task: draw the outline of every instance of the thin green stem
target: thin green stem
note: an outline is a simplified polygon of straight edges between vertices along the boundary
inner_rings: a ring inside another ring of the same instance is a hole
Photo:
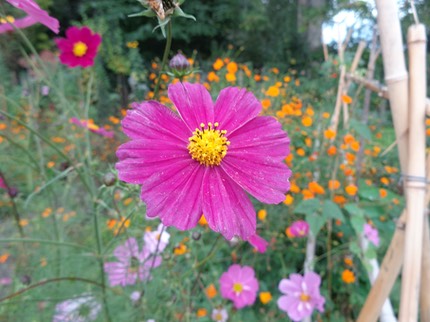
[[[1,171],[0,173],[0,177],[2,180],[8,192],[12,205],[13,213],[15,221],[15,223],[20,234],[21,238],[25,238],[25,236],[24,232],[20,223],[21,219],[20,220],[20,215],[13,196],[11,194],[11,188],[8,183],[7,179],[5,177]]]
[[[103,291],[105,289],[104,285],[100,284],[95,281],[88,279],[76,277],[58,277],[60,278],[55,278],[42,281],[34,284],[28,287],[16,292],[2,298],[0,298],[0,303],[7,300],[14,298],[32,289],[51,283],[65,281],[78,281],[87,283],[95,285],[101,287]]]
[[[170,51],[172,40],[172,20],[170,20],[167,25],[167,35],[166,44],[160,68],[160,71],[155,85],[154,94],[154,98],[156,99],[158,98],[159,90],[161,79],[162,74],[167,62],[167,61]]]
[[[15,242],[24,243],[32,243],[47,244],[54,245],[62,247],[63,246],[67,247],[71,247],[83,249],[87,251],[93,251],[91,248],[81,245],[73,243],[65,242],[60,242],[52,240],[48,240],[31,238],[23,238],[25,239],[19,238],[9,238],[7,239],[0,239],[0,243],[11,243]]]

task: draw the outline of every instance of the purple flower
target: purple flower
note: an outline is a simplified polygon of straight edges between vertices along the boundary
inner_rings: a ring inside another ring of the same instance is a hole
[[[97,320],[96,319],[98,315],[101,310],[101,305],[96,301],[94,297],[88,294],[84,294],[77,298],[67,300],[60,303],[56,305],[55,312],[52,322],[85,322]]]
[[[170,237],[170,235],[165,229],[162,233],[163,228],[163,224],[160,224],[157,229],[158,230],[154,231],[145,232],[144,236],[145,248],[148,249],[151,254],[163,252],[167,245],[168,245]],[[157,244],[158,246],[158,251],[157,248]]]
[[[161,257],[157,256],[154,259],[149,250],[145,248],[139,253],[139,247],[135,238],[129,238],[124,244],[119,246],[114,250],[114,254],[119,261],[120,262],[109,262],[105,263],[104,268],[105,272],[108,274],[110,286],[115,286],[119,285],[123,286],[136,284],[137,279],[144,281],[150,279],[150,272],[151,266],[158,267],[161,263]]]
[[[98,125],[94,124],[92,120],[80,120],[75,117],[73,117],[69,119],[70,124],[71,123],[77,125],[80,127],[86,128],[90,131],[92,132],[108,138],[113,138],[114,136],[114,132],[105,130],[104,128],[100,128]]]
[[[226,322],[228,319],[228,314],[226,309],[222,308],[218,309],[213,309],[211,316],[212,320],[218,322]]]
[[[380,242],[379,237],[378,231],[377,229],[372,227],[370,224],[366,223],[364,225],[364,235],[374,246],[378,247]]]
[[[219,281],[220,285],[221,297],[232,300],[235,308],[240,309],[246,306],[250,306],[255,302],[259,286],[258,280],[255,277],[255,273],[253,268],[248,266],[241,267],[240,265],[234,264],[229,267],[228,271],[223,273]]]
[[[0,177],[0,188],[5,189],[7,189],[7,187],[2,177]]]
[[[55,33],[59,33],[59,23],[57,19],[50,17],[48,13],[40,8],[36,2],[32,0],[5,0],[13,6],[26,12],[28,16],[17,20],[12,23],[16,28],[20,28],[20,29],[28,27],[37,23],[41,23],[50,29]],[[9,31],[14,31],[13,26],[8,23],[0,24],[0,34]]]
[[[274,117],[258,116],[262,108],[261,104],[251,92],[233,87],[223,88],[214,104],[208,91],[201,84],[178,83],[169,86],[168,94],[180,115],[178,115],[165,106],[154,101],[133,104],[122,123],[123,131],[132,140],[118,147],[117,154],[119,161],[116,165],[120,179],[126,182],[142,185],[141,199],[147,204],[147,217],[159,217],[164,225],[186,230],[193,228],[204,212],[209,227],[229,240],[235,235],[249,241],[262,252],[267,244],[262,238],[256,238],[256,213],[246,191],[261,202],[276,204],[283,201],[290,186],[289,179],[292,173],[283,161],[289,150],[289,138]]]
[[[296,274],[291,274],[289,279],[282,279],[279,285],[279,289],[284,295],[279,298],[277,302],[279,309],[286,312],[291,320],[296,321],[300,321],[303,319],[312,315],[314,308],[322,312],[324,311],[325,298],[321,296],[319,288],[320,287],[321,279],[319,275],[313,272],[308,272],[303,276]]]
[[[179,71],[183,71],[189,68],[190,68],[190,64],[187,59],[183,54],[179,53],[178,53],[170,60],[169,65],[169,67],[172,69]]]
[[[305,237],[308,235],[309,231],[309,225],[306,221],[302,220],[300,220],[293,222],[290,226],[290,231],[293,237]]]

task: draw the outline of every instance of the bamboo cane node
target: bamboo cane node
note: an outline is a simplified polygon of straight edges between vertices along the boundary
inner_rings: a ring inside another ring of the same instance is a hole
[[[408,74],[409,73],[405,72],[397,75],[391,75],[390,77],[386,77],[385,80],[387,84],[392,84],[396,83],[401,82],[408,79]]]
[[[406,185],[408,185],[412,183],[419,183],[424,184],[421,186],[425,187],[426,184],[430,184],[430,182],[426,177],[420,176],[416,176],[404,174],[402,174],[403,180],[405,180]]]
[[[405,221],[401,220],[395,220],[396,228],[399,230],[405,230],[406,225]]]

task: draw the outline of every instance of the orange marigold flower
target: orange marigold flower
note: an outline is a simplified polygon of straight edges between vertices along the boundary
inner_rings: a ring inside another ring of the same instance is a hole
[[[262,210],[259,210],[257,214],[258,218],[262,221],[265,221],[267,215],[267,211],[264,209],[260,209]]]
[[[30,222],[26,219],[23,219],[19,220],[19,225],[22,227],[27,226],[29,223]]]
[[[7,128],[7,124],[3,123],[0,123],[0,130],[5,130]]]
[[[293,197],[289,194],[287,194],[284,201],[282,202],[286,205],[291,205],[293,203],[294,199],[294,197]]]
[[[261,103],[264,110],[267,110],[271,105],[271,103],[270,99],[265,99],[261,100]]]
[[[333,198],[333,202],[334,202],[339,205],[342,206],[347,202],[347,199],[342,195],[335,195]]]
[[[196,316],[199,318],[207,316],[207,310],[204,308],[199,308],[196,313]]]
[[[257,74],[255,75],[254,76],[254,80],[258,82],[261,81],[261,75]]]
[[[219,82],[219,80],[220,80],[218,75],[216,75],[216,73],[212,71],[210,73],[209,71],[207,78],[209,82]]]
[[[279,74],[279,69],[275,67],[270,70],[275,74]]]
[[[301,80],[297,79],[295,81],[295,86],[298,86],[296,87],[300,86],[300,81]]]
[[[291,77],[289,76],[285,76],[283,79],[283,80],[285,83],[289,83],[291,81]]]
[[[205,290],[206,296],[210,299],[214,298],[217,294],[217,290],[214,284],[210,284]]]
[[[305,154],[305,150],[301,148],[298,148],[296,151],[297,155],[302,156],[306,155]]]
[[[345,265],[352,267],[353,266],[353,262],[352,258],[348,256],[349,257],[345,257],[344,260]]]
[[[349,284],[354,283],[355,281],[355,276],[354,272],[348,269],[345,269],[342,273],[342,279],[344,283]]]
[[[324,131],[324,134],[325,138],[330,139],[334,139],[336,136],[336,131],[335,131],[331,129],[328,129]]]
[[[202,215],[198,222],[200,224],[198,225],[204,226],[208,224],[208,223],[204,215],[202,213]]]
[[[311,199],[315,197],[314,193],[308,189],[304,189],[302,190],[303,198],[304,200]]]
[[[397,173],[398,171],[398,169],[396,167],[386,166],[384,168],[386,172],[390,174]]]
[[[334,146],[330,146],[327,150],[327,154],[330,156],[332,156],[336,155],[337,151],[337,148]]]
[[[356,140],[355,139],[351,134],[346,134],[343,139],[344,143],[348,145],[349,145]]]
[[[325,192],[324,188],[316,182],[314,181],[313,181],[308,184],[308,186],[309,190],[314,193],[317,194],[324,194]]]
[[[265,93],[268,96],[275,97],[279,96],[280,92],[279,88],[275,86],[270,86]]]
[[[399,205],[400,203],[399,199],[395,198],[393,198],[392,201],[395,205]]]
[[[329,190],[335,190],[339,188],[340,186],[340,182],[337,180],[329,180],[328,185]]]
[[[174,248],[174,254],[177,255],[182,255],[186,253],[187,253],[187,246],[185,244],[181,243],[179,243],[179,245]]]
[[[345,191],[348,195],[353,196],[355,196],[358,190],[358,187],[353,184],[349,184],[346,188],[345,186]]]
[[[286,228],[285,233],[288,238],[294,238],[294,234],[291,232],[291,228],[290,226]]]
[[[382,177],[380,180],[381,183],[385,185],[389,185],[390,181],[387,177]]]
[[[326,112],[325,111],[322,115],[322,117],[326,119],[330,117],[330,113]]]
[[[355,142],[351,142],[350,145],[351,149],[356,152],[358,152],[360,148],[360,142],[358,141],[353,141]]]
[[[379,194],[380,198],[385,198],[387,195],[388,194],[386,189],[381,189],[383,188],[379,189]]]
[[[345,158],[349,164],[353,164],[355,162],[356,156],[353,154],[349,152],[346,152],[345,154]]]
[[[219,70],[224,66],[224,63],[222,59],[218,58],[213,64],[213,66],[212,66],[214,70],[218,71]]]
[[[236,81],[236,77],[234,73],[227,73],[225,76],[226,80],[229,82],[234,82]]]
[[[298,193],[300,192],[300,188],[295,182],[291,182],[290,188],[290,192],[294,193]]]
[[[290,153],[285,159],[286,162],[289,167],[291,167],[291,164],[294,157],[292,153]]]
[[[9,253],[5,253],[1,255],[0,256],[0,264],[1,264],[5,263],[8,259],[10,255]]]
[[[226,67],[226,68],[228,72],[228,73],[235,74],[238,70],[238,65],[234,62],[229,62]]]
[[[305,113],[310,116],[313,116],[315,113],[312,107],[310,106],[309,105],[306,109]]]
[[[312,118],[308,116],[304,116],[301,121],[303,125],[303,126],[308,127],[312,126],[313,122]]]
[[[305,144],[307,147],[311,147],[312,145],[312,139],[309,137],[308,136],[305,140]]]
[[[50,208],[46,208],[42,213],[42,217],[45,218],[49,216],[50,216],[51,212],[52,214],[52,209]]]
[[[350,96],[346,95],[342,95],[341,98],[342,102],[346,104],[351,104],[352,102],[352,98]]]
[[[260,292],[259,295],[260,300],[263,305],[264,305],[268,303],[272,300],[272,296],[270,292]]]

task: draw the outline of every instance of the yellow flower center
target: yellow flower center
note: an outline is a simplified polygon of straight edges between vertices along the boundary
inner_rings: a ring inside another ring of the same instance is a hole
[[[217,313],[214,317],[215,319],[215,321],[222,321],[223,319],[223,317],[221,313]]]
[[[219,125],[217,121],[213,124],[208,122],[207,129],[204,123],[200,123],[200,129],[196,129],[193,133],[193,136],[189,138],[190,144],[189,142],[188,149],[191,157],[202,165],[209,166],[219,165],[227,153],[229,142],[225,136],[227,132],[226,130],[218,130],[217,128]]]
[[[240,294],[243,290],[243,285],[240,283],[234,283],[233,286],[233,291],[236,293]]]
[[[303,292],[300,296],[300,300],[303,302],[307,302],[309,301],[311,297],[308,295],[304,293]]]
[[[9,15],[4,18],[0,18],[0,23],[3,24],[9,23],[13,23],[15,22],[15,18],[12,16]]]
[[[80,41],[79,41],[75,43],[74,42],[73,49],[73,54],[78,57],[80,57],[84,56],[87,52],[88,48],[86,44]]]

